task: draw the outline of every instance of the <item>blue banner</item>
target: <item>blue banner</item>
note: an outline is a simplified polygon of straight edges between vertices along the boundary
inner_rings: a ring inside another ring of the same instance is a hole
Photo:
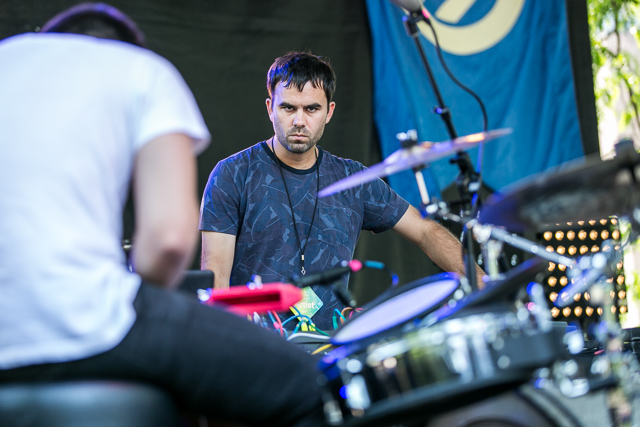
[[[458,80],[477,94],[484,103],[488,117],[488,129],[513,128],[511,134],[486,143],[484,152],[483,181],[492,189],[499,190],[515,181],[584,155],[578,120],[570,56],[564,0],[425,0],[424,5],[429,12],[441,46],[445,63]],[[400,148],[396,135],[411,129],[417,129],[419,141],[441,141],[449,139],[449,134],[441,118],[432,112],[437,103],[415,43],[407,34],[403,24],[404,11],[387,0],[366,0],[372,36],[374,76],[374,118],[381,143],[382,156],[386,157]],[[431,31],[425,23],[421,23],[419,39],[427,57],[445,105],[450,108],[455,129],[460,136],[482,131],[483,121],[479,104],[447,76],[437,57]],[[440,191],[452,183],[459,171],[447,157],[434,162],[423,172],[430,196],[440,196]],[[416,180],[410,170],[389,177],[390,186],[417,207],[420,201]],[[468,151],[476,167],[478,148]]]

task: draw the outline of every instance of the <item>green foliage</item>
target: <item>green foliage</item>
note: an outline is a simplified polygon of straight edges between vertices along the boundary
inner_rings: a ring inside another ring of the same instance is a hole
[[[621,234],[620,241],[624,248],[625,258],[627,254],[632,256],[635,254],[640,253],[640,239],[633,241],[631,239],[632,224],[628,219],[622,218],[618,218],[619,229]],[[628,292],[627,297],[628,299],[632,299],[636,301],[640,301],[640,275],[637,271],[625,270],[625,285]],[[613,228],[609,231],[612,231],[616,228]]]
[[[640,105],[640,65],[636,58],[622,48],[621,35],[626,33],[632,35],[637,45],[640,46],[640,0],[587,0],[591,42],[592,62],[594,79],[605,67],[608,71],[607,75],[596,79],[595,87],[596,105],[600,117],[604,107],[612,108],[617,104],[624,105],[622,112],[620,125],[624,128],[633,122],[640,127],[638,112]]]
[[[631,294],[634,300],[640,300],[640,275],[636,272],[627,273],[626,284],[628,292],[628,299]]]

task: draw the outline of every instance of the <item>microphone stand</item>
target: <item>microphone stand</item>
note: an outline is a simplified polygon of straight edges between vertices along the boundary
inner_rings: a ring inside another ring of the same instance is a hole
[[[413,39],[427,73],[429,81],[437,101],[434,111],[443,121],[451,140],[458,136],[451,119],[451,112],[445,104],[423,48],[418,38],[419,32],[417,24],[422,21],[428,22],[429,18],[421,12],[413,11],[403,17],[403,22],[408,35]],[[460,213],[462,218],[467,218],[472,215],[471,208],[473,196],[478,190],[477,185],[479,176],[475,171],[467,152],[459,151],[451,162],[458,165],[460,172],[456,182],[461,199]],[[478,289],[476,274],[473,241],[471,237],[471,230],[464,223],[462,238],[463,258],[468,277],[469,285],[473,291]],[[415,173],[418,179],[423,177]],[[420,190],[424,191],[419,181]],[[477,212],[473,212],[474,217]]]

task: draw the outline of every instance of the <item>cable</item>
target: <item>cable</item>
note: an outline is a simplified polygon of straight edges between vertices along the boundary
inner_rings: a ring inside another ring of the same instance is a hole
[[[292,333],[292,334],[296,334],[298,331],[302,322],[298,322],[295,327]]]
[[[346,319],[338,309],[334,309],[334,313],[332,317],[333,324],[334,330],[339,328],[338,327],[337,320],[338,316],[342,319],[343,323],[347,320]]]
[[[399,283],[399,278],[396,273],[381,262],[368,260],[363,262],[363,267],[367,268],[383,270],[389,274],[392,280],[391,286],[394,287]]]
[[[320,329],[318,329],[314,324],[315,331],[319,333],[328,337],[330,337],[330,335],[324,331]]]
[[[459,81],[453,74],[448,67],[444,59],[442,54],[441,49],[437,35],[433,26],[430,20],[426,21],[430,28],[434,36],[434,40],[437,54],[443,68],[452,81],[464,91],[471,95],[478,103],[482,113],[483,119],[483,131],[488,131],[488,118],[484,104],[477,94],[470,89]]]
[[[324,335],[329,336],[329,334],[323,331],[316,326],[309,316],[308,316],[301,314],[299,310],[294,306],[291,307],[292,311],[293,309],[295,315],[294,318],[297,317],[299,318],[299,322],[295,329],[293,333],[295,333],[304,321],[304,323],[306,323],[311,329],[311,327],[317,332]],[[291,319],[286,319],[289,320]]]
[[[351,311],[351,313],[354,309],[351,307],[346,307],[341,311],[341,315],[346,322],[345,314],[346,314],[345,312]]]
[[[278,314],[271,311],[269,311],[267,312],[274,326],[279,332],[281,336],[284,336],[285,332]]]
[[[332,344],[327,344],[318,348],[311,353],[313,355],[317,354],[322,351],[328,348],[332,347]]]

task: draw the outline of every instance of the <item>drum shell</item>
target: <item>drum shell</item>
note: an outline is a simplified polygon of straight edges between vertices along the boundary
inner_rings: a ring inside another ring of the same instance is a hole
[[[323,373],[325,407],[328,423],[335,425],[383,425],[403,419],[410,420],[462,406],[512,388],[530,379],[533,371],[565,355],[561,342],[562,333],[558,330],[538,331],[535,324],[523,322],[513,312],[489,312],[448,320],[428,328],[417,328],[407,333],[388,337],[366,346],[355,344],[338,348],[322,359],[321,366]]]

